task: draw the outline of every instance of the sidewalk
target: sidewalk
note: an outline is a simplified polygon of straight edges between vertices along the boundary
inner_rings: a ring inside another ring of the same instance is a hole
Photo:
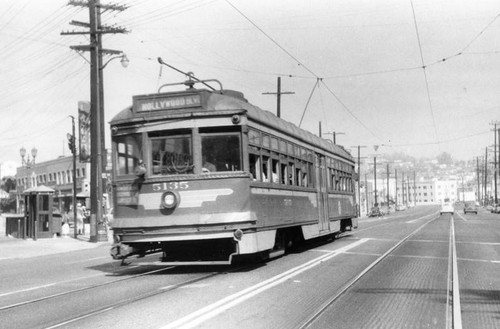
[[[43,239],[38,239],[35,241],[31,239],[24,240],[6,236],[0,237],[0,261],[10,259],[21,259],[67,252],[72,251],[95,248],[104,245],[111,245],[112,243],[107,241],[94,243],[95,242],[89,242],[88,236],[83,236],[79,235],[77,239],[73,237],[58,237]]]

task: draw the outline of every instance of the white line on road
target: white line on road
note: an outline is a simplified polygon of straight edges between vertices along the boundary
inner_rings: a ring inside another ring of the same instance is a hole
[[[2,297],[18,293],[30,291],[35,290],[52,286],[56,285],[56,283],[50,283],[52,284],[48,284],[40,286],[30,288],[14,291],[9,292],[1,294],[0,293],[0,297]]]
[[[31,300],[29,300],[9,305],[0,307],[0,311],[3,310],[23,305],[35,302],[37,302],[53,298],[66,295],[73,293],[106,285],[130,279],[162,271],[168,268],[164,268],[133,275],[129,277],[125,277],[115,280],[99,284],[95,286],[87,286],[66,291],[54,294]],[[88,278],[100,276],[104,276],[109,275],[106,273],[100,273],[85,277],[80,277],[68,280],[63,281],[59,281],[50,285],[54,285],[67,282],[76,281]],[[28,290],[33,290],[43,288],[49,285],[41,286],[34,287]],[[12,294],[21,292],[23,291],[14,291],[7,294]]]
[[[452,259],[453,265],[453,273],[452,277],[453,285],[453,329],[462,329],[461,310],[459,285],[458,276],[457,260],[455,239],[455,235],[454,220],[452,215],[452,246],[453,250],[452,254],[453,260]]]
[[[467,222],[467,219],[460,214],[461,213],[456,212],[456,213],[458,216],[459,218],[460,216],[460,220],[461,219],[466,222]]]
[[[82,280],[99,276],[103,276],[107,274],[104,273],[99,273],[97,274],[84,277],[80,277],[72,279],[60,281],[43,285],[33,287],[14,291],[9,292],[1,294],[0,293],[0,297],[11,295],[15,294],[34,290],[41,289],[57,285],[64,283],[75,281]]]
[[[179,319],[165,326],[160,329],[183,328],[192,328],[210,319],[232,307],[237,305],[248,299],[290,279],[336,256],[360,245],[369,240],[365,238],[358,241],[333,251],[328,254],[321,256],[310,261],[271,278],[218,301],[201,309]]]
[[[437,214],[438,213],[434,213],[427,215],[417,218],[413,220],[407,221],[404,223],[414,223],[418,221],[423,219],[427,219],[429,217],[436,216]]]

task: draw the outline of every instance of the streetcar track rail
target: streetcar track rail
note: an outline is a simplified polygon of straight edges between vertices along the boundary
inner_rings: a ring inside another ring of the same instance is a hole
[[[113,310],[120,307],[152,297],[170,292],[177,289],[187,286],[194,283],[199,282],[218,275],[222,275],[231,272],[239,271],[254,266],[254,264],[249,264],[222,271],[213,272],[179,283],[164,287],[157,288],[156,290],[133,297],[118,301],[118,302],[109,304],[98,309],[78,315],[73,318],[46,327],[46,329],[58,328],[87,318]],[[170,266],[163,269],[159,269],[130,277],[133,278],[144,275],[163,271],[168,269],[177,268],[177,266]],[[84,288],[71,291],[74,292],[85,290]],[[99,285],[88,288],[91,289],[96,288],[103,285]],[[116,280],[110,283],[115,283],[123,280]]]
[[[331,297],[325,302],[308,318],[300,324],[297,328],[301,329],[310,327],[329,307],[345,293],[354,285],[365,275],[370,271],[377,265],[386,258],[404,243],[417,233],[423,228],[440,217],[438,214],[430,214],[436,216],[427,221],[401,240],[387,251],[379,257],[361,272],[344,285],[336,294]]]
[[[103,283],[85,287],[69,290],[62,292],[30,300],[9,305],[0,307],[0,311],[2,311],[13,308],[31,304],[63,296],[72,294],[74,293],[93,289],[112,284],[123,281],[128,280],[147,275],[167,270],[172,268],[175,266],[170,266],[170,267],[146,272],[127,277],[125,277],[115,280],[110,281]],[[53,286],[52,284],[47,286]]]

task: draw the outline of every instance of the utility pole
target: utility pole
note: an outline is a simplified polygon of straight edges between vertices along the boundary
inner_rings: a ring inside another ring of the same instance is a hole
[[[74,231],[74,238],[77,239],[78,230],[77,225],[77,210],[76,203],[77,205],[76,198],[77,193],[76,170],[76,158],[77,154],[76,149],[76,145],[75,124],[75,120],[74,116],[70,115],[72,122],[72,134],[67,136],[68,138],[70,151],[72,152],[73,171],[72,175],[73,185],[73,209]]]
[[[378,206],[378,202],[377,197],[378,199],[377,193],[378,195],[377,189],[377,185],[376,168],[376,155],[374,158],[374,182],[375,194],[374,198],[375,203],[374,204],[376,208]]]
[[[408,203],[411,205],[411,201],[412,201],[411,197],[410,186],[410,177],[408,173],[407,180],[407,191],[408,195],[407,196]]]
[[[333,136],[333,143],[336,144],[337,144],[336,141],[336,135],[341,135],[342,133],[342,135],[346,133],[342,132],[334,132],[336,131],[332,132]]]
[[[405,199],[405,185],[404,174],[404,170],[402,173],[401,185],[402,187],[401,195],[402,193],[402,204],[406,206]]]
[[[480,176],[479,161],[479,157],[476,157],[476,166],[477,184],[477,201],[480,202],[481,202],[481,198],[480,183]]]
[[[414,175],[413,179],[414,177],[413,183],[414,181],[413,188],[413,197],[414,205],[416,206],[417,201],[416,198],[416,173],[414,170],[414,174],[413,177]]]
[[[387,172],[386,170],[387,176],[387,202],[388,212],[390,208],[389,209],[390,192],[389,193],[390,185],[389,180],[390,180],[389,163],[386,164],[387,168]]]
[[[277,92],[266,92],[261,94],[266,95],[277,95],[277,117],[281,117],[281,95],[288,94],[296,94],[293,92],[282,92],[281,89],[281,77],[278,77],[277,80]]]
[[[353,147],[357,147],[357,166],[358,172],[357,170],[358,178],[358,187],[357,185],[358,197],[359,199],[357,203],[358,203],[358,217],[360,217],[361,211],[361,203],[360,184],[361,179],[360,162],[360,158],[361,160],[360,154],[360,150],[361,148],[365,148],[366,146],[359,145],[357,146],[350,146]],[[367,188],[366,182],[365,181],[365,191]],[[368,206],[366,209],[367,213],[368,211]]]
[[[103,54],[114,55],[119,55],[124,53],[121,51],[105,49],[102,46],[102,34],[107,33],[115,34],[129,32],[122,28],[105,26],[101,25],[101,10],[108,11],[106,10],[122,11],[126,9],[126,6],[118,5],[105,5],[100,3],[100,0],[69,0],[69,5],[85,7],[89,7],[89,23],[73,21],[70,24],[82,27],[88,28],[88,31],[84,31],[62,32],[61,35],[66,35],[85,34],[90,35],[90,45],[78,46],[70,46],[70,48],[76,51],[90,51],[91,107],[90,113],[91,153],[91,194],[90,241],[95,242],[108,240],[103,225],[103,176],[102,174],[105,169],[105,162],[103,152],[105,152],[104,125],[103,90],[102,70],[104,67],[102,59]]]
[[[494,127],[494,140],[495,138],[494,145],[494,198],[496,206],[498,204],[497,189],[498,166],[497,157],[497,137],[498,133],[497,126],[497,122],[495,122]]]
[[[486,146],[485,151],[485,156],[484,173],[484,196],[487,201],[486,204],[489,204],[489,200],[487,200],[487,184],[488,168],[487,166],[488,162],[488,149]]]
[[[365,174],[365,194],[366,208],[367,214],[369,209],[368,190],[368,187],[367,174]]]
[[[395,206],[397,211],[398,203],[398,194],[397,189],[398,191],[397,178],[397,170],[395,167]]]

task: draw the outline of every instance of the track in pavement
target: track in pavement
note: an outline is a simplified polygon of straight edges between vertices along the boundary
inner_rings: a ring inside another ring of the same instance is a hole
[[[461,329],[462,327],[461,319],[459,287],[458,278],[456,250],[455,243],[454,222],[452,216],[451,218],[449,243],[448,270],[446,308],[446,328]],[[296,328],[308,328],[317,327],[317,320],[328,311],[333,304],[341,298],[344,294],[355,286],[360,280],[364,276],[385,260],[407,241],[429,224],[440,218],[442,218],[436,215],[402,239],[386,252],[379,257],[361,272],[346,284],[334,295],[327,300],[309,317],[301,324]]]
[[[167,293],[185,286],[205,280],[212,277],[230,272],[242,270],[251,266],[245,265],[217,271],[212,271],[196,277],[174,284],[128,298],[117,300],[115,302],[100,306],[90,311],[79,312],[70,317],[58,322],[56,321],[45,328],[57,328],[62,327],[86,318],[110,311],[119,307],[158,295]],[[86,290],[90,295],[92,290],[98,290],[104,286],[109,286],[117,284],[123,284],[123,281],[131,281],[149,275],[174,269],[179,267],[173,266],[166,266],[162,268],[137,274],[106,282],[75,289],[68,290],[61,292],[44,296],[39,298],[30,299],[20,302],[0,307],[0,317],[3,312],[8,312],[35,304],[44,302],[48,300],[58,300],[73,295],[77,296]]]

